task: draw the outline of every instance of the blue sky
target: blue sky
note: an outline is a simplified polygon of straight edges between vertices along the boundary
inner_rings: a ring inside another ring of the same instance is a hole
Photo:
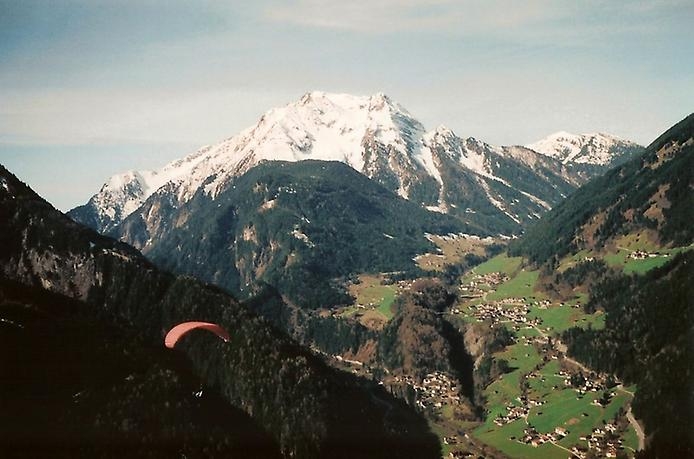
[[[606,131],[645,144],[694,110],[694,3],[690,0],[632,1],[564,0],[398,0],[210,2],[133,0],[108,1],[102,0],[0,0],[0,161],[63,211],[86,201],[111,174],[134,168],[155,168],[252,125],[267,109],[296,100],[305,92],[314,89],[363,95],[385,91],[430,128],[443,123],[462,136],[473,136],[494,144],[526,144],[559,130],[578,132]]]

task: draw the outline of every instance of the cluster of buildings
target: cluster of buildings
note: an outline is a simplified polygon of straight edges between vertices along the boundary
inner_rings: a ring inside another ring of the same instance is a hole
[[[421,384],[413,386],[417,393],[417,398],[416,405],[423,409],[428,407],[441,408],[445,405],[456,405],[460,404],[460,400],[459,389],[454,379],[442,372],[435,372],[426,375]]]
[[[637,260],[642,260],[644,259],[657,257],[662,255],[656,252],[657,253],[651,253],[639,250],[637,250],[630,253],[629,252],[628,258],[634,259]]]
[[[530,408],[528,405],[517,405],[509,404],[506,408],[507,415],[500,415],[495,418],[493,422],[498,426],[502,426],[509,423],[521,418],[527,418]]]
[[[590,375],[586,376],[581,373],[572,373],[565,370],[561,370],[555,375],[564,378],[564,382],[565,386],[573,386],[578,394],[581,396],[589,392],[597,392],[605,390],[607,386],[606,383],[606,379],[605,375],[592,373]],[[614,393],[610,393],[610,397],[614,396]],[[576,378],[577,374],[581,377]]]
[[[587,442],[587,447],[579,446],[574,446],[571,451],[580,458],[586,458],[589,451],[594,453],[597,457],[615,458],[620,450],[624,449],[622,440],[616,437],[618,428],[614,423],[608,423],[602,428],[594,428],[590,436],[584,437],[580,437],[579,440]]]
[[[517,441],[531,446],[536,447],[548,442],[555,442],[564,438],[569,432],[562,427],[556,427],[553,432],[545,433],[539,433],[534,427],[529,427],[524,430],[524,436]]]
[[[448,457],[451,459],[458,459],[473,458],[477,457],[476,455],[470,452],[464,451],[452,451],[454,452],[450,452]]]
[[[548,309],[551,305],[552,303],[548,300],[538,300],[540,301],[536,301],[532,302],[532,304],[540,309]]]
[[[533,327],[537,327],[542,324],[541,318],[533,318],[531,319],[527,317],[530,311],[529,307],[523,304],[519,306],[509,306],[499,302],[492,303],[485,303],[470,307],[472,315],[480,322],[488,320],[495,324],[502,322],[511,322],[518,325],[524,325]]]
[[[486,291],[480,287],[483,286],[490,288],[496,287],[496,286],[509,280],[508,276],[502,273],[496,272],[481,275],[477,275],[466,284],[461,286],[459,289],[462,295],[469,297],[475,297],[482,296]]]
[[[482,296],[483,303],[465,308],[465,313],[470,315],[480,322],[489,321],[494,325],[504,322],[515,330],[523,328],[535,328],[541,336],[529,336],[519,334],[517,342],[526,346],[536,346],[546,362],[550,359],[561,359],[562,369],[552,375],[557,378],[554,389],[561,390],[563,381],[563,388],[571,388],[575,390],[579,399],[589,392],[604,394],[593,402],[604,408],[615,394],[607,389],[612,386],[607,375],[590,372],[578,363],[569,358],[566,366],[563,362],[566,357],[566,347],[554,336],[550,337],[550,329],[542,327],[542,319],[529,317],[530,308],[547,309],[554,305],[550,300],[537,300],[521,298],[509,298],[495,302],[484,301],[490,289],[485,286],[492,287],[506,281],[507,277],[499,273],[482,276],[477,276],[470,282],[461,288],[463,295],[469,297]],[[573,457],[585,458],[590,457],[616,457],[624,447],[620,438],[621,428],[614,424],[606,424],[593,430],[590,436],[580,437],[581,442],[569,448]],[[500,427],[521,419],[527,424],[532,407],[542,405],[543,401],[532,400],[528,396],[527,378],[540,378],[545,381],[538,365],[533,371],[521,376],[521,395],[505,406],[505,414],[499,415],[493,420],[494,424]],[[532,425],[528,425],[521,438],[511,437],[511,441],[516,441],[536,448],[547,442],[556,443],[565,438],[569,433],[564,426],[555,426],[553,431],[542,433],[537,431]],[[660,255],[632,252],[631,258],[641,259]],[[572,307],[581,308],[581,302],[576,302]],[[453,313],[462,313],[454,308]]]
[[[506,415],[500,415],[495,418],[494,423],[499,426],[502,426],[521,418],[527,419],[527,417],[532,407],[543,405],[546,402],[533,400],[524,395],[519,396],[515,399],[521,404],[518,405],[511,403],[506,406]]]
[[[417,382],[414,377],[409,375],[395,376],[391,380],[396,384],[409,386],[413,388],[416,394],[416,406],[422,409],[431,408],[437,409],[447,405],[460,405],[460,397],[459,388],[455,379],[442,372],[437,372],[426,374],[421,383]]]

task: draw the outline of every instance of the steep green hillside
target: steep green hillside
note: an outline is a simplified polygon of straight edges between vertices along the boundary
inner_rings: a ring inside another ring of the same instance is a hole
[[[564,255],[578,252],[582,249],[600,250],[620,236],[635,232],[649,230],[657,235],[657,245],[685,246],[694,242],[694,226],[690,225],[694,202],[694,113],[666,132],[651,144],[641,156],[613,169],[582,187],[544,216],[540,222],[530,228],[522,239],[510,246],[511,255],[526,255],[534,264],[552,261],[555,265]]]
[[[528,265],[541,265],[541,285],[550,297],[566,301],[589,301],[583,306],[586,313],[604,314],[604,326],[575,326],[564,330],[560,338],[568,347],[569,355],[596,371],[616,374],[627,385],[636,385],[633,403],[634,413],[645,424],[646,448],[638,457],[692,457],[694,453],[694,409],[694,375],[691,366],[694,350],[693,304],[694,228],[691,223],[694,203],[694,115],[690,115],[654,141],[641,156],[618,167],[581,188],[550,212],[521,239],[510,246],[509,254],[526,257]],[[620,387],[617,392],[632,393]]]

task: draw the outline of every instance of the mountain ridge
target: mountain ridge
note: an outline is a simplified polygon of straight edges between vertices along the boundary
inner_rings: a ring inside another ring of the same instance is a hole
[[[179,205],[188,201],[198,188],[213,197],[244,172],[266,160],[296,161],[310,159],[341,161],[399,195],[429,209],[454,215],[467,223],[472,222],[469,213],[488,207],[494,215],[488,232],[517,234],[522,227],[596,172],[585,173],[578,165],[566,164],[523,147],[495,147],[470,137],[464,139],[442,124],[430,132],[403,107],[382,93],[364,97],[315,91],[307,93],[295,102],[267,111],[256,124],[214,145],[206,146],[183,158],[172,162],[157,171],[131,171],[113,176],[89,202],[70,211],[69,216],[102,232],[110,231],[154,194],[166,190]],[[532,180],[515,182],[516,168],[524,175],[538,175]]]

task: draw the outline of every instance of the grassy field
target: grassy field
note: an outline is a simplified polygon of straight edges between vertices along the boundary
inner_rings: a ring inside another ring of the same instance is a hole
[[[485,255],[487,246],[494,241],[470,237],[458,236],[453,237],[447,236],[432,236],[428,238],[439,248],[439,253],[434,254],[430,253],[420,255],[417,259],[417,264],[421,269],[433,271],[442,271],[447,264],[452,264],[459,263],[463,260],[464,256],[470,253],[480,256]]]
[[[623,443],[625,447],[633,451],[637,450],[639,443],[637,434],[634,428],[630,425],[626,432],[623,439]]]
[[[356,303],[364,306],[368,308],[371,307],[387,320],[390,320],[393,316],[392,306],[397,295],[397,287],[394,285],[382,285],[382,277],[374,275],[359,275],[360,283],[350,285],[349,290],[350,294],[356,298]],[[343,317],[352,315],[360,309],[355,306],[344,309],[342,315]]]
[[[392,318],[394,314],[392,307],[396,297],[396,288],[384,288],[379,292],[382,294],[382,298],[376,310],[388,320]],[[393,287],[391,286],[380,286],[383,287]]]
[[[591,315],[585,313],[582,308],[574,308],[568,305],[561,306],[557,305],[544,309],[539,308],[535,306],[531,307],[531,312],[527,315],[532,318],[538,318],[542,319],[541,329],[550,328],[550,333],[559,334],[574,326],[579,327],[586,328],[590,325],[592,328],[599,329],[604,327],[604,315],[601,310]]]
[[[524,431],[528,426],[524,419],[519,419],[502,426],[498,426],[493,423],[493,417],[490,416],[484,424],[474,431],[474,436],[480,440],[490,445],[511,457],[518,458],[547,458],[551,459],[558,458],[567,458],[567,452],[563,449],[552,444],[548,443],[535,447],[521,443],[517,440],[523,437]]]
[[[508,347],[502,352],[495,354],[493,357],[507,360],[510,367],[515,369],[504,375],[492,383],[485,389],[484,394],[487,399],[487,406],[501,407],[500,412],[505,412],[505,406],[510,403],[515,402],[516,397],[520,396],[520,379],[521,375],[528,373],[538,364],[543,361],[534,346],[524,346],[521,342]]]
[[[572,327],[604,328],[605,313],[586,314],[580,305],[586,304],[590,293],[574,291],[572,299],[561,304],[555,302],[544,308],[532,304],[533,300],[543,300],[551,297],[535,289],[538,285],[539,272],[523,269],[523,259],[509,257],[503,254],[486,261],[465,275],[461,283],[469,283],[475,276],[498,272],[506,274],[510,279],[494,287],[475,285],[487,292],[483,298],[469,299],[458,306],[463,313],[455,319],[463,321],[474,321],[469,305],[522,297],[530,308],[529,319],[540,318],[542,323],[536,328],[527,328],[502,321],[503,326],[518,328],[515,332],[518,341],[492,356],[496,359],[505,359],[512,370],[493,381],[483,390],[486,411],[485,422],[470,432],[475,438],[513,458],[565,458],[571,455],[568,449],[575,445],[586,445],[578,437],[591,435],[593,429],[613,420],[621,409],[627,410],[633,396],[627,392],[632,389],[619,390],[605,408],[593,403],[602,396],[602,391],[580,394],[572,388],[565,385],[563,376],[558,375],[562,365],[562,357],[545,359],[539,346],[531,343],[525,344],[521,337],[531,338],[544,334],[555,337]],[[520,406],[521,379],[536,369],[540,369],[535,376],[527,378],[529,399],[545,403],[530,408],[527,419],[522,418],[501,426],[493,424],[497,416],[507,414],[507,405]],[[605,261],[611,265],[619,264],[627,272],[651,269],[650,264],[626,258],[634,246],[640,250],[649,249],[644,239],[627,240],[630,249],[620,249]],[[569,434],[555,444],[546,443],[536,448],[518,441],[529,424],[542,433],[552,432],[558,427],[563,427]],[[561,265],[564,269],[595,255],[587,251],[562,260]],[[625,445],[635,449],[639,442],[631,427],[625,434]],[[643,260],[650,263],[654,260],[667,260],[666,256]],[[516,307],[503,304],[502,307]]]
[[[520,268],[522,261],[522,257],[509,257],[504,253],[494,257],[478,266],[474,269],[475,273],[483,275],[495,272],[499,272],[504,273],[510,276],[516,272]]]
[[[657,235],[651,231],[647,230],[641,232],[622,236],[613,243],[609,252],[603,255],[584,249],[573,255],[562,258],[556,271],[561,272],[589,257],[601,258],[611,267],[620,268],[627,274],[643,274],[652,269],[663,265],[675,255],[681,251],[694,249],[694,245],[684,247],[662,248],[655,242]],[[640,260],[629,258],[629,254],[635,251],[643,251],[649,253],[658,253],[661,255]]]
[[[621,267],[625,274],[643,274],[652,269],[662,266],[678,253],[688,250],[694,249],[694,245],[682,247],[666,248],[660,248],[647,237],[640,234],[624,236],[617,241],[617,251],[606,254],[604,257],[605,262],[612,267]],[[640,259],[635,259],[629,258],[630,253],[638,250],[650,253],[657,253],[657,256]]]
[[[600,397],[602,393],[590,392],[580,397],[574,389],[565,386],[563,377],[556,376],[560,368],[559,361],[552,360],[543,365],[538,376],[528,378],[530,399],[541,400],[545,403],[530,409],[527,421],[520,419],[503,426],[497,426],[493,422],[497,415],[506,413],[505,406],[519,395],[519,376],[531,370],[541,360],[538,354],[525,352],[531,346],[514,345],[496,356],[505,358],[518,365],[518,369],[491,384],[485,391],[491,409],[487,416],[487,421],[473,432],[475,437],[512,457],[566,457],[566,451],[554,445],[546,444],[536,448],[522,444],[511,438],[520,438],[528,425],[535,427],[538,432],[552,432],[557,427],[563,427],[568,431],[568,435],[557,443],[566,448],[582,443],[578,437],[590,435],[594,427],[600,427],[606,422],[611,422],[620,408],[625,408],[631,397],[626,393],[620,391],[604,409],[592,403]],[[637,445],[638,440],[632,432],[628,440],[630,446]]]
[[[535,288],[539,275],[539,271],[527,271],[522,269],[515,274],[511,279],[497,286],[496,291],[488,295],[487,299],[492,301],[507,298],[525,298],[529,299],[533,298],[537,299],[545,297],[541,293],[535,292]]]
[[[575,254],[564,258],[560,260],[559,265],[557,268],[557,272],[563,272],[567,269],[575,265],[585,259],[585,258],[593,256],[592,252],[585,250],[581,250]]]
[[[566,451],[554,445],[548,443],[537,447],[526,445],[510,438],[514,437],[517,439],[523,437],[523,430],[528,427],[524,420],[520,419],[500,427],[490,422],[486,423],[475,431],[475,437],[501,451],[510,457],[517,458],[566,459],[567,455]]]
[[[560,360],[550,360],[545,362],[535,346],[518,342],[493,356],[506,359],[513,370],[490,384],[484,391],[488,410],[486,422],[472,432],[476,438],[512,457],[522,458],[549,457],[565,458],[569,453],[560,447],[570,449],[572,445],[582,444],[578,437],[590,435],[593,428],[603,426],[603,421],[610,422],[620,408],[626,408],[631,396],[620,391],[604,409],[592,403],[601,396],[601,392],[590,392],[580,397],[574,389],[565,386],[563,377],[556,374],[560,371]],[[550,328],[548,334],[555,335],[573,326],[588,326],[601,327],[604,323],[604,314],[586,315],[581,308],[574,308],[567,304],[562,306],[556,304],[544,309],[532,306],[529,317],[539,317],[543,320],[542,329]],[[529,387],[528,393],[531,399],[543,401],[544,405],[531,407],[527,420],[519,419],[503,426],[496,426],[493,421],[499,415],[506,414],[506,405],[518,405],[517,397],[521,394],[520,383],[522,375],[532,372],[540,364],[539,375],[527,379]],[[559,446],[547,443],[536,448],[519,442],[511,437],[520,438],[529,423],[540,432],[552,432],[557,427],[563,427],[569,432],[566,437],[557,442]],[[515,335],[530,337],[538,336],[539,332],[533,328],[520,328]],[[518,272],[522,279],[529,279],[523,276],[523,271]],[[512,296],[521,296],[516,289]],[[525,282],[524,288],[528,288],[529,282]]]

